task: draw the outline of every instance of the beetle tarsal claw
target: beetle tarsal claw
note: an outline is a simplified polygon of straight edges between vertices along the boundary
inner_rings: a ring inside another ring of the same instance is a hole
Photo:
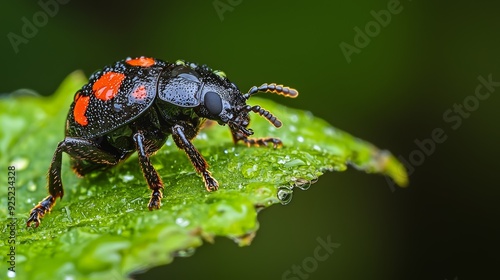
[[[214,178],[212,177],[209,171],[206,171],[202,173],[204,181],[206,189],[206,190],[210,192],[218,190],[218,185],[219,187],[218,181]]]

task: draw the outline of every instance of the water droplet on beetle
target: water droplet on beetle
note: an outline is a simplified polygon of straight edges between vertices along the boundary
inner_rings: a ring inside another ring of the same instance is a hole
[[[119,112],[123,111],[123,107],[122,104],[115,103],[114,105],[113,103],[113,108],[115,112]],[[129,101],[130,104],[132,104],[134,103]]]
[[[293,194],[293,190],[290,188],[284,187],[280,187],[278,190],[277,197],[282,205],[286,205],[291,202]]]

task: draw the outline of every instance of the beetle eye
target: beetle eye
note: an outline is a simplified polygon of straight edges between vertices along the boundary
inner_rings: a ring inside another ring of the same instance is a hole
[[[217,93],[213,92],[207,92],[204,97],[204,104],[205,106],[212,115],[218,115],[221,113],[222,109],[222,100],[220,96]]]

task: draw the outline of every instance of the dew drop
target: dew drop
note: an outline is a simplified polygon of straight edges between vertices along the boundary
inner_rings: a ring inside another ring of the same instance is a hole
[[[286,164],[290,159],[290,158],[287,154],[284,158],[280,158],[277,162],[280,164]]]
[[[129,174],[125,174],[125,175],[120,176],[123,182],[126,183],[132,181],[134,179],[134,175]]]
[[[295,182],[295,186],[302,190],[308,190],[311,186],[311,185],[317,181],[317,179],[311,180],[301,179],[297,179]]]
[[[290,161],[289,161],[284,164],[285,167],[294,167],[306,165],[306,164],[303,160],[299,159],[294,159]]]
[[[189,220],[179,217],[180,218],[178,218],[175,220],[176,224],[182,227],[185,227],[189,225],[190,224]]]
[[[15,166],[15,167],[17,171],[21,171],[27,168],[29,164],[29,160],[26,158],[18,157],[14,159],[13,159],[11,163],[10,164],[11,166]]]
[[[66,214],[66,217],[62,219],[70,223],[74,222],[73,221],[71,217],[71,212],[68,206],[65,206],[63,209]]]
[[[303,143],[304,141],[304,137],[300,136],[298,136],[297,139],[298,142]]]
[[[291,202],[293,194],[293,190],[289,188],[285,187],[280,187],[278,190],[277,196],[280,201],[282,205],[286,205]]]
[[[256,164],[245,164],[241,169],[242,175],[246,178],[250,178],[255,177],[256,174],[258,170],[258,165]]]
[[[195,254],[195,248],[191,247],[186,249],[177,251],[174,254],[174,256],[179,257],[189,257]]]
[[[330,127],[328,127],[324,129],[324,133],[327,135],[335,135],[336,133],[334,129]]]
[[[32,191],[32,192],[36,191],[37,187],[33,181],[31,179],[28,183],[27,187],[28,191]]]
[[[134,199],[129,202],[129,203],[133,204],[137,202],[137,203],[141,203],[140,202],[142,198],[140,197],[138,197]]]
[[[207,140],[208,138],[207,134],[204,132],[200,132],[197,136],[198,140],[199,139]]]

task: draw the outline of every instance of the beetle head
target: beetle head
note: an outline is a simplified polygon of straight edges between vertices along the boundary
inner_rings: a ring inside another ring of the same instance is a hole
[[[265,118],[274,126],[278,128],[282,126],[282,122],[270,112],[264,109],[258,105],[251,106],[246,104],[246,101],[252,96],[257,93],[262,92],[274,93],[288,97],[294,98],[298,96],[298,91],[292,88],[281,85],[278,85],[274,83],[269,84],[262,84],[260,87],[254,86],[246,93],[242,95],[244,101],[244,105],[235,107],[236,117],[229,122],[228,124],[233,132],[237,134],[244,134],[241,136],[247,137],[253,134],[252,130],[247,128],[249,124],[249,112],[254,112]]]
[[[280,127],[282,123],[268,111],[257,105],[251,106],[246,104],[247,100],[256,93],[263,92],[273,93],[293,98],[298,97],[298,92],[292,88],[272,83],[253,87],[246,93],[241,93],[237,86],[228,80],[224,72],[217,70],[214,71],[205,65],[199,66],[195,64],[178,60],[166,79],[161,79],[159,85],[160,90],[159,95],[160,99],[181,107],[194,107],[195,111],[198,116],[216,121],[222,125],[228,125],[234,133],[244,137],[254,134],[251,129],[247,129],[250,120],[249,113],[254,112],[267,119],[270,123],[276,127]]]
[[[222,71],[213,71],[214,76],[218,76],[217,82],[205,82],[203,88],[201,98],[202,108],[200,111],[201,114],[210,119],[218,121],[222,125],[228,124],[232,131],[237,134],[242,136],[247,137],[253,134],[252,129],[247,129],[250,120],[249,113],[254,112],[267,119],[274,127],[281,127],[282,122],[269,112],[257,105],[253,106],[245,104],[247,100],[256,93],[263,92],[273,93],[293,98],[297,97],[299,93],[295,89],[281,85],[273,84],[264,84],[258,87],[256,86],[252,87],[247,93],[243,94],[238,89],[235,84],[229,82]]]

